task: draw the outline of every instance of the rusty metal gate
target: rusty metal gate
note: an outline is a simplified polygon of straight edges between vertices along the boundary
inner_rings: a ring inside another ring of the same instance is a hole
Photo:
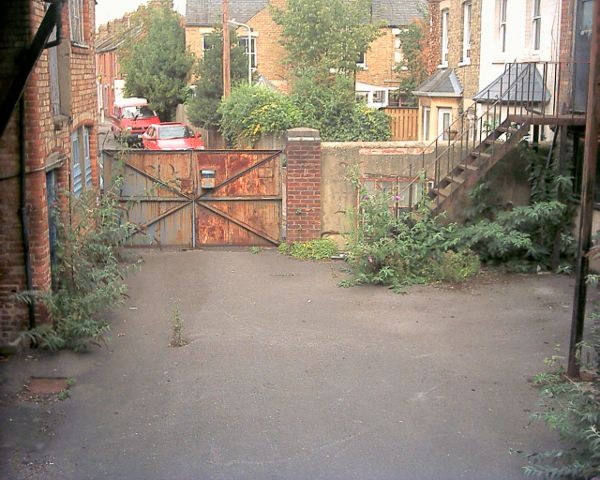
[[[120,151],[106,149],[103,153],[104,160],[103,175],[107,186],[118,175],[123,175],[123,184],[120,190],[120,200],[128,212],[130,221],[137,225],[137,230],[130,240],[132,246],[173,246],[198,247],[212,245],[233,245],[246,246],[277,245],[281,240],[282,207],[281,152],[273,150],[214,150],[175,152],[136,150]]]

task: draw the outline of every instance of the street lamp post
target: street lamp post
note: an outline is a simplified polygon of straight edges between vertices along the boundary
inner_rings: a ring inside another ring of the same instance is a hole
[[[248,44],[247,49],[248,47],[248,79],[249,85],[252,85],[252,54],[251,56],[252,50],[252,37],[251,33],[252,31],[250,26],[246,24],[239,22],[235,21],[235,18],[228,21],[230,24],[246,28],[248,32],[247,38]]]

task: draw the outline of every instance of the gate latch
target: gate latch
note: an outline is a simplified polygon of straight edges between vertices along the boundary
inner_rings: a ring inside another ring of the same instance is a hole
[[[201,188],[204,189],[210,189],[215,188],[215,174],[216,174],[215,170],[210,170],[206,169],[208,170],[201,170]]]

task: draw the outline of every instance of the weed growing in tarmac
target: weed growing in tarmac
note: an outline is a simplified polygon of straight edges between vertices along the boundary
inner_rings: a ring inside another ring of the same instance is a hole
[[[262,252],[263,250],[263,248],[258,246],[252,246],[249,248],[249,252],[253,254],[257,254]]]
[[[305,242],[281,243],[278,248],[280,253],[301,259],[306,259],[319,260],[328,259],[338,254],[338,250],[337,246],[333,240],[326,238],[322,239],[317,239]]]
[[[172,315],[172,336],[170,346],[175,347],[183,347],[188,343],[183,334],[184,323],[180,313],[179,304],[175,303]]]

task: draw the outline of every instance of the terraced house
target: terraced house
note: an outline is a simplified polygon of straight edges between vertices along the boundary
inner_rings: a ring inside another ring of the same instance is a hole
[[[382,34],[357,61],[360,68],[356,77],[356,86],[357,94],[366,98],[368,104],[374,107],[384,107],[389,104],[389,92],[397,89],[398,79],[394,68],[402,61],[402,51],[399,37],[400,29],[411,23],[412,19],[421,18],[423,14],[420,8],[421,0],[373,0],[371,10],[371,22],[383,24]],[[252,56],[252,66],[256,70],[262,81],[282,91],[287,92],[290,78],[290,73],[284,62],[285,52],[280,43],[281,29],[272,19],[269,9],[270,4],[279,7],[285,7],[285,0],[229,0],[229,15],[231,19],[249,26],[251,31],[249,36],[246,28],[240,26],[237,33],[241,43],[246,49],[246,54]],[[200,59],[206,46],[204,39],[222,20],[222,0],[188,0],[185,19],[186,47]]]
[[[45,2],[41,0],[27,0],[15,2],[5,2],[0,27],[0,100],[2,104],[0,116],[0,261],[0,346],[13,342],[21,330],[47,320],[44,309],[37,305],[26,305],[16,300],[14,294],[26,290],[48,291],[51,287],[52,259],[57,245],[51,207],[58,202],[67,208],[67,198],[62,192],[70,190],[76,196],[86,190],[98,188],[96,104],[96,86],[93,45],[95,0],[71,0],[59,2]]]

